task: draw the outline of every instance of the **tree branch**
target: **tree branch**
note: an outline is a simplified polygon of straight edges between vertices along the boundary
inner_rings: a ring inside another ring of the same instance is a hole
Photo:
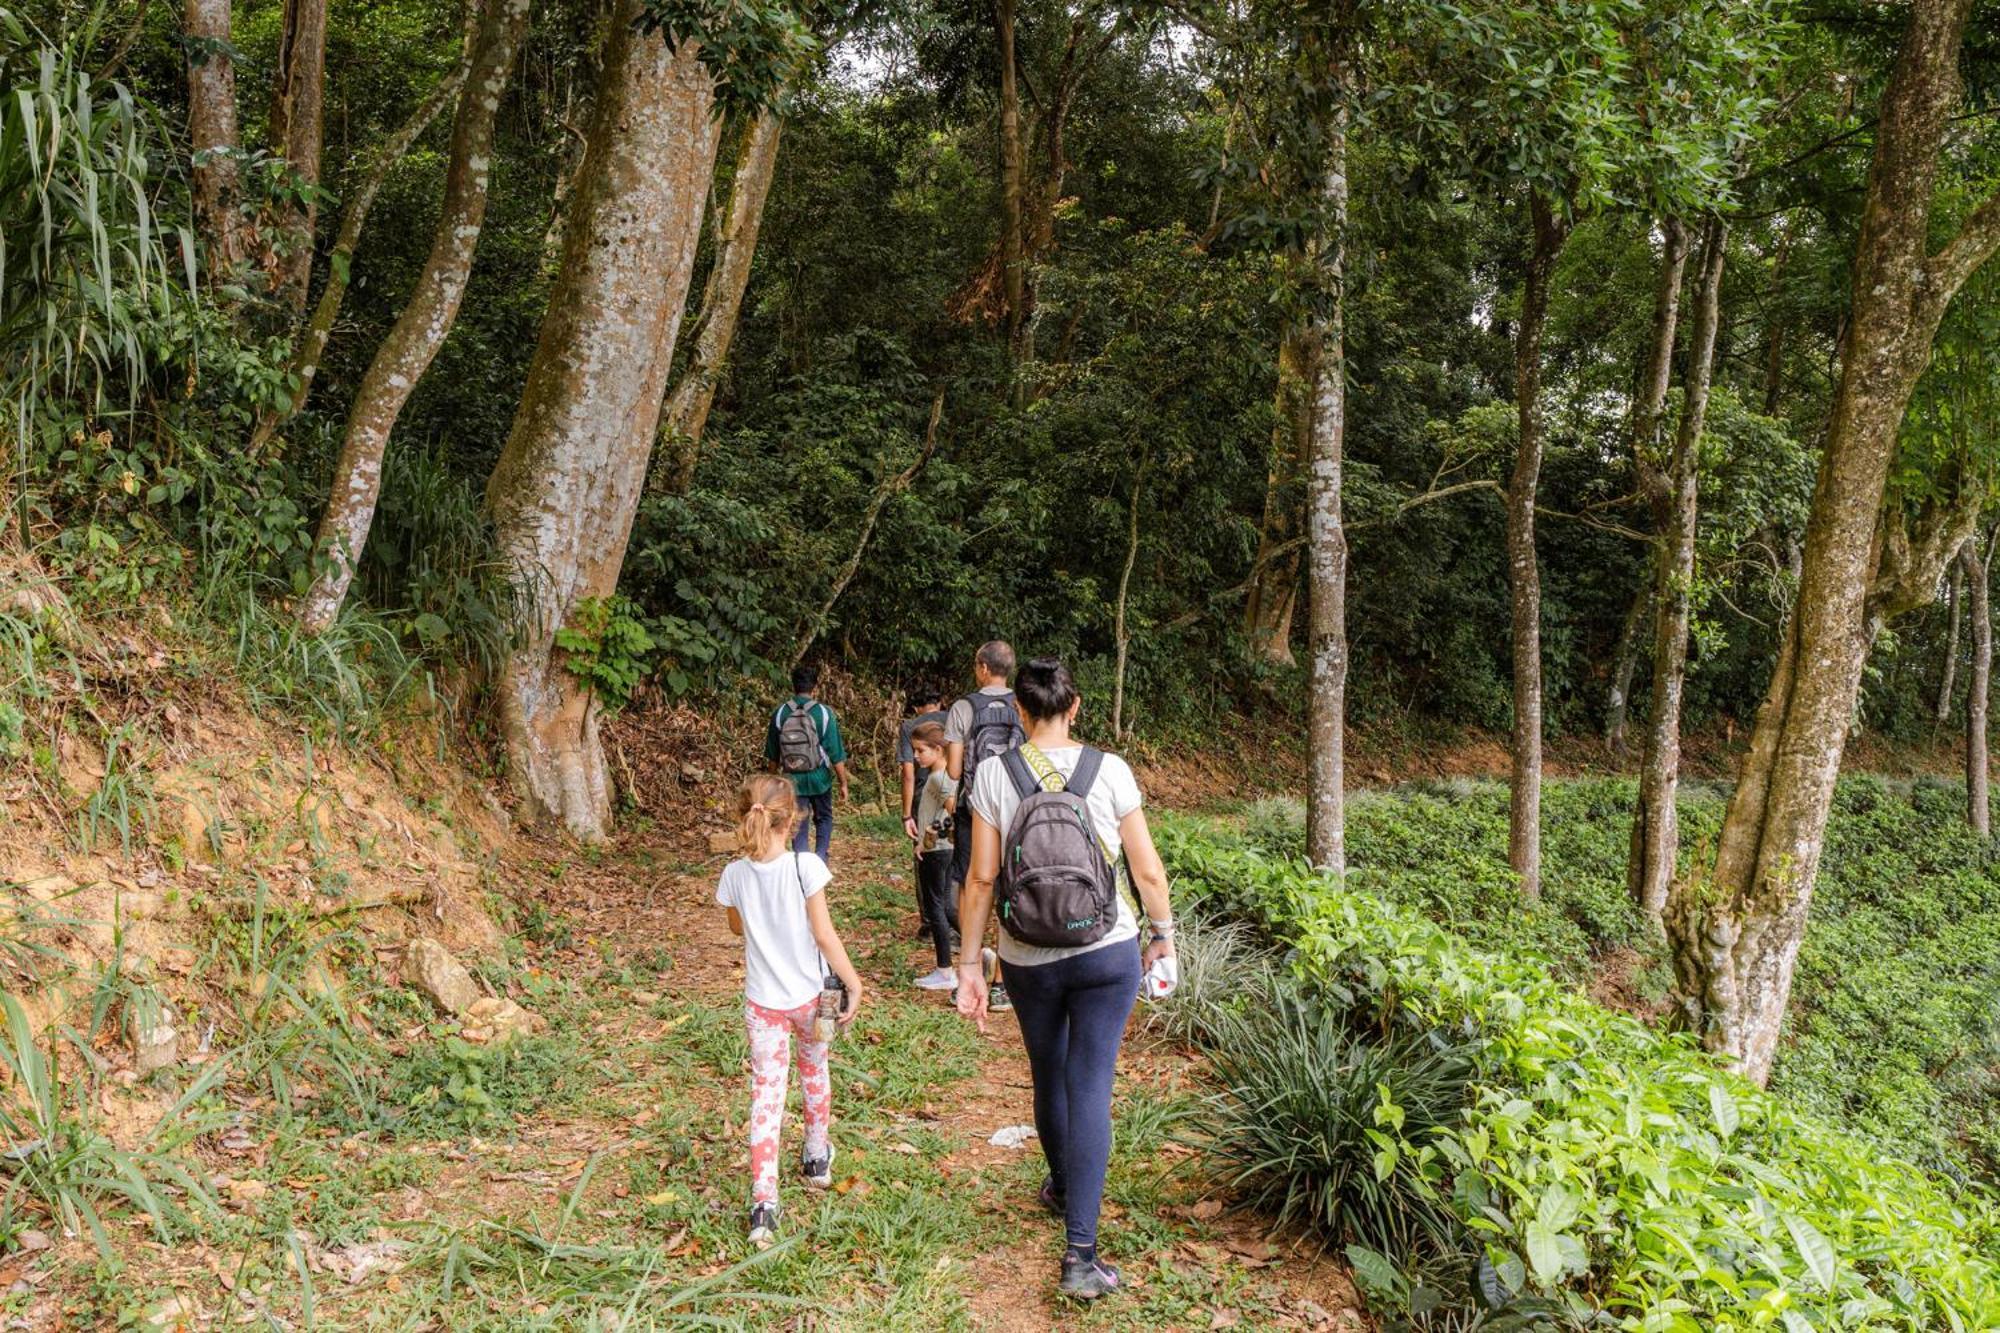
[[[1950,301],[1976,270],[2000,248],[2000,192],[1984,201],[1966,220],[1952,240],[1927,262],[1929,299],[1941,308]]]

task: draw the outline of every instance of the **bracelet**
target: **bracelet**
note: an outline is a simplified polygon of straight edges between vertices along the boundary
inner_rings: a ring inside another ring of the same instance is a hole
[[[1174,932],[1174,921],[1170,918],[1164,920],[1148,918],[1156,939],[1171,938]]]

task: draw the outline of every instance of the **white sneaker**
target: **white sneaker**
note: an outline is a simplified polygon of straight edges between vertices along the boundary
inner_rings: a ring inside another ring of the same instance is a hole
[[[956,985],[954,972],[948,969],[940,968],[916,979],[913,984],[918,988],[930,991],[936,991],[950,989]]]

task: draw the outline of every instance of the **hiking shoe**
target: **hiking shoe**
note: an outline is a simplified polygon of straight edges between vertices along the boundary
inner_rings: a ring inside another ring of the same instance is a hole
[[[995,981],[989,987],[989,1012],[1004,1012],[1011,1011],[1013,1006],[1003,982]]]
[[[1060,1290],[1064,1296],[1077,1301],[1093,1301],[1118,1289],[1120,1285],[1120,1276],[1117,1269],[1098,1260],[1067,1254],[1063,1258]]]
[[[804,1183],[808,1188],[824,1190],[832,1185],[832,1166],[835,1150],[829,1143],[824,1156],[815,1158],[807,1156],[801,1158],[801,1169]]]
[[[774,1202],[754,1204],[749,1215],[748,1238],[751,1243],[762,1245],[774,1240],[779,1216],[779,1205]]]
[[[946,968],[938,968],[933,971],[916,979],[913,984],[918,988],[930,991],[948,990],[955,988],[955,972]]]
[[[1046,1210],[1058,1217],[1066,1217],[1066,1193],[1057,1189],[1052,1177],[1046,1177],[1038,1194],[1039,1201]]]

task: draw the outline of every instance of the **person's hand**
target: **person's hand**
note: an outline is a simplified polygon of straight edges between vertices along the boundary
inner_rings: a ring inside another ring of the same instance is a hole
[[[903,821],[903,827],[906,834],[913,843],[920,839],[920,832],[914,818],[906,815]]]
[[[843,773],[839,778],[840,796],[843,803],[849,802],[851,798],[850,786],[849,781]]]
[[[982,1034],[986,1032],[988,1012],[988,986],[985,978],[983,962],[976,958],[970,961],[961,962],[958,967],[957,1007],[961,1015],[972,1019]]]
[[[1142,970],[1147,970],[1159,959],[1165,957],[1177,957],[1174,940],[1170,937],[1165,939],[1155,939],[1150,941],[1142,952]]]
[[[846,985],[845,1003],[837,1019],[839,1026],[844,1030],[854,1021],[862,1001],[863,987],[858,977]]]

